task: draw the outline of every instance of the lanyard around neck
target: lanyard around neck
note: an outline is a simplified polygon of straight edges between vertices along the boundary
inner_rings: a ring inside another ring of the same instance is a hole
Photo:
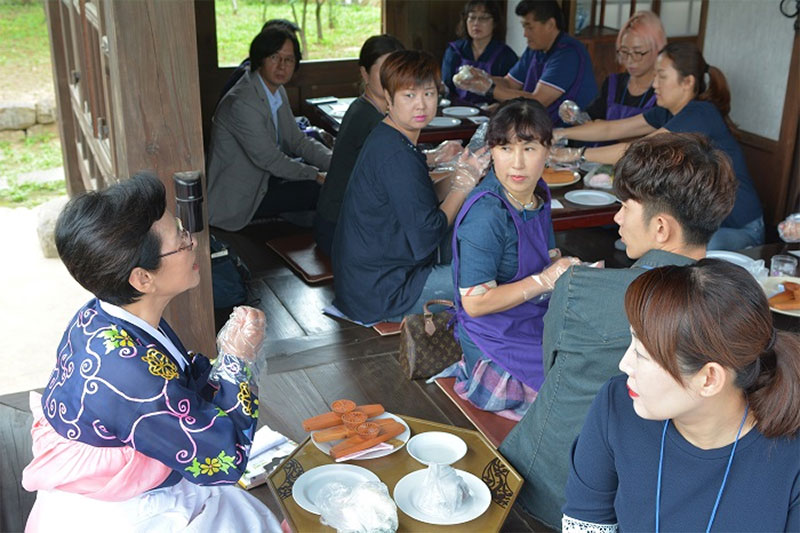
[[[747,404],[744,415],[741,421],[729,458],[722,482],[717,495],[716,500],[707,525],[706,533],[710,532],[728,477],[738,442],[749,411],[749,404]],[[660,501],[662,478],[664,450],[666,433],[669,423],[669,419],[664,422],[661,440],[657,485],[655,512],[655,532],[658,533],[660,524]]]

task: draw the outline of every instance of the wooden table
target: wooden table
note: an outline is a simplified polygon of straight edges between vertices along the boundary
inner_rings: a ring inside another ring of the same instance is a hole
[[[460,125],[456,126],[443,128],[427,127],[421,131],[418,141],[421,144],[437,144],[445,140],[469,140],[476,130],[478,125],[467,118],[463,118]],[[306,104],[313,110],[312,122],[320,126],[334,135],[338,134],[342,119],[339,114],[333,113],[333,106],[349,105],[355,98],[337,98],[335,102],[319,104],[306,100]],[[441,109],[437,109],[437,116],[442,116]]]
[[[789,244],[781,243],[773,243],[741,250],[738,252],[754,259],[763,259],[768,268],[770,260],[773,255],[785,253],[789,250],[800,250],[800,243]],[[800,333],[800,318],[779,313],[772,311],[773,323],[775,328],[796,333]]]
[[[575,204],[565,199],[564,195],[569,191],[585,189],[592,190],[600,190],[584,186],[584,182],[582,178],[578,183],[565,187],[551,189],[552,198],[560,201],[564,207],[560,209],[552,209],[551,214],[554,231],[562,231],[581,228],[588,228],[614,224],[613,218],[620,207],[620,203],[616,202],[605,206],[583,206]],[[603,192],[614,193],[607,190]]]
[[[412,435],[428,431],[445,431],[456,434],[466,442],[468,449],[467,454],[453,465],[454,468],[470,472],[483,480],[490,489],[492,500],[487,510],[480,516],[472,521],[455,526],[437,526],[417,521],[398,509],[399,531],[499,531],[516,499],[523,482],[522,478],[504,458],[478,432],[406,416],[402,416],[410,427]],[[292,530],[299,533],[310,531],[334,531],[320,523],[319,516],[302,509],[292,498],[292,486],[301,474],[315,467],[334,463],[330,457],[317,449],[307,437],[304,442],[268,477],[268,484]],[[382,458],[361,461],[357,460],[348,462],[372,471],[386,484],[391,496],[397,483],[407,474],[425,468],[408,454],[404,448]]]

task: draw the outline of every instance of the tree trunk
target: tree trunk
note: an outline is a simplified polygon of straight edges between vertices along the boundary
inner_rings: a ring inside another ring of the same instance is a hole
[[[325,0],[316,0],[316,9],[315,13],[316,17],[317,41],[319,43],[323,43],[323,35],[322,28],[321,13],[322,5]]]
[[[334,13],[333,9],[334,3],[335,0],[329,0],[328,3],[328,25],[329,29],[334,30],[335,28],[335,24]]]
[[[232,7],[233,13],[235,16],[238,12],[238,5],[237,0],[232,0]]]

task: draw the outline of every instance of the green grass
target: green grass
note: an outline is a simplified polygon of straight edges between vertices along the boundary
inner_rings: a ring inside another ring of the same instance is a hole
[[[41,182],[31,182],[17,183],[15,179],[8,182],[9,188],[0,188],[0,207],[25,207],[27,208],[34,207],[55,197],[66,195],[66,189],[64,181],[58,181],[39,183]]]
[[[25,4],[18,2],[0,1],[0,38],[3,43],[0,55],[0,66],[6,73],[5,68],[9,66],[20,67],[36,65],[49,67],[50,61],[50,54],[45,12],[40,1]]]
[[[66,194],[65,181],[60,181],[49,183],[18,183],[17,178],[22,174],[34,171],[50,169],[62,165],[62,157],[59,139],[50,132],[26,137],[23,141],[18,142],[0,141],[0,178],[7,180],[9,188],[0,188],[0,207],[31,207],[43,202],[54,196]]]
[[[318,43],[315,11],[317,6],[315,0],[308,0],[306,19],[306,39],[309,50],[303,52],[303,59],[321,59],[351,57],[357,57],[361,46],[368,36],[381,33],[381,11],[379,2],[371,1],[366,5],[351,4],[346,5],[337,0],[327,0],[321,12],[323,40]],[[223,66],[237,65],[248,55],[250,42],[260,30],[265,21],[274,18],[283,18],[294,21],[290,2],[268,2],[265,15],[263,2],[256,0],[238,0],[238,14],[233,14],[232,4],[231,0],[218,0],[215,5],[217,29],[218,65]],[[295,0],[294,5],[298,21],[302,22],[302,0]],[[334,29],[328,27],[329,1],[333,1]]]

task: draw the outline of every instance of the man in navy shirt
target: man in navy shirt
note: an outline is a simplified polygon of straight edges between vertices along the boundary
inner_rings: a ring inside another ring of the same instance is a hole
[[[558,106],[565,100],[573,100],[583,109],[596,97],[598,92],[591,61],[585,46],[564,31],[564,16],[556,1],[521,0],[515,9],[516,15],[520,17],[528,47],[519,60],[504,77],[493,77],[486,95],[498,101],[503,101],[521,96],[535,99],[545,106],[555,126],[564,125],[558,116]]]

